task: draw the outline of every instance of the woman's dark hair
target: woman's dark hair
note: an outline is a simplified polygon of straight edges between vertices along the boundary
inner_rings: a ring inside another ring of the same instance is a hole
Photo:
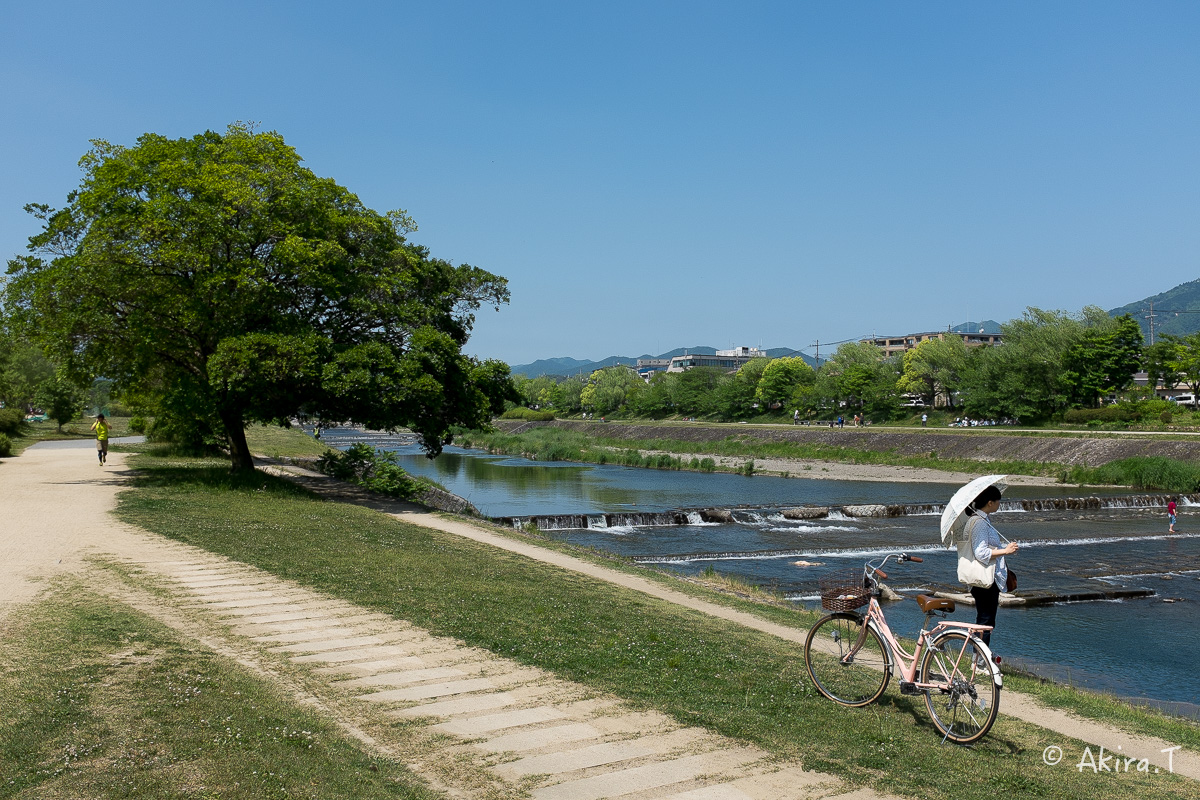
[[[968,510],[973,514],[978,510],[982,508],[992,501],[999,501],[1001,498],[1001,492],[994,484],[984,489],[975,499]]]

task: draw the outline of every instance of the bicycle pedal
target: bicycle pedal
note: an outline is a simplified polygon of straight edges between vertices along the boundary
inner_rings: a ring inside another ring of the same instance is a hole
[[[900,684],[900,691],[902,695],[906,695],[913,696],[922,694],[921,690],[917,688],[914,682],[902,681]]]

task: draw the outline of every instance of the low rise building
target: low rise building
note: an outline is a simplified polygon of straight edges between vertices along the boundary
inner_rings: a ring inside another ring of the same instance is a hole
[[[639,376],[647,381],[656,372],[664,371],[668,369],[671,363],[671,359],[667,358],[639,358],[636,363],[636,370]]]
[[[1002,344],[1002,333],[976,333],[956,331],[932,331],[893,337],[877,337],[867,338],[859,341],[873,344],[883,349],[885,358],[909,350],[926,341],[951,337],[960,337],[968,347],[995,346]]]
[[[713,355],[697,354],[686,354],[672,358],[666,372],[683,372],[696,367],[715,367],[734,372],[754,358],[767,357],[765,352],[756,348],[742,346],[728,350],[718,350]]]

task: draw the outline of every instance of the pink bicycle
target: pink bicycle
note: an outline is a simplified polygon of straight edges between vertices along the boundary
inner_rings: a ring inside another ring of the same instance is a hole
[[[956,607],[953,600],[920,595],[916,599],[926,617],[912,654],[908,653],[891,632],[879,602],[879,580],[888,578],[881,568],[893,557],[897,563],[923,560],[903,553],[888,554],[880,563],[867,562],[860,577],[857,571],[850,576],[821,580],[823,608],[832,612],[815,623],[807,635],[804,652],[807,671],[817,689],[826,697],[849,707],[861,707],[876,701],[885,690],[897,665],[900,669],[901,695],[921,695],[937,729],[949,740],[966,746],[985,736],[997,717],[1002,681],[997,661],[978,634],[991,627],[944,619]],[[931,630],[929,624],[934,616],[942,618]],[[868,605],[865,615],[855,611],[863,605]]]

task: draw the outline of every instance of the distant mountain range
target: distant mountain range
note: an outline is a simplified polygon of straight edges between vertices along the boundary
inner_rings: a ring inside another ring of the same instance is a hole
[[[1200,279],[1181,284],[1167,291],[1109,311],[1110,315],[1117,316],[1127,313],[1138,321],[1149,343],[1151,322],[1149,316],[1153,305],[1153,329],[1155,339],[1162,334],[1184,336],[1200,331]]]
[[[1150,338],[1150,309],[1152,303],[1154,316],[1153,325],[1155,338],[1163,334],[1183,336],[1200,331],[1200,279],[1181,284],[1169,290],[1109,311],[1112,316],[1129,313],[1139,322],[1148,342]],[[699,346],[688,348],[678,348],[656,356],[647,354],[638,357],[614,356],[598,361],[591,361],[565,357],[542,359],[529,364],[512,365],[512,374],[523,374],[530,378],[545,375],[565,376],[579,374],[587,375],[598,369],[618,364],[635,365],[638,358],[667,358],[687,354],[715,354],[716,348]],[[954,332],[995,334],[1001,332],[1001,324],[993,320],[969,322],[951,328]],[[812,356],[790,348],[772,348],[765,351],[770,357],[799,356],[812,366],[818,365]],[[899,336],[908,333],[925,332],[914,330],[893,334]]]
[[[564,376],[579,374],[587,375],[598,369],[619,364],[635,366],[638,359],[667,359],[686,354],[711,355],[716,353],[716,348],[704,346],[686,348],[678,348],[659,355],[644,354],[636,357],[620,356],[611,356],[596,362],[565,357],[542,359],[529,364],[511,366],[512,374],[522,374],[529,378],[545,375]],[[817,366],[813,357],[790,348],[772,348],[764,351],[770,357],[799,356],[812,366]]]

